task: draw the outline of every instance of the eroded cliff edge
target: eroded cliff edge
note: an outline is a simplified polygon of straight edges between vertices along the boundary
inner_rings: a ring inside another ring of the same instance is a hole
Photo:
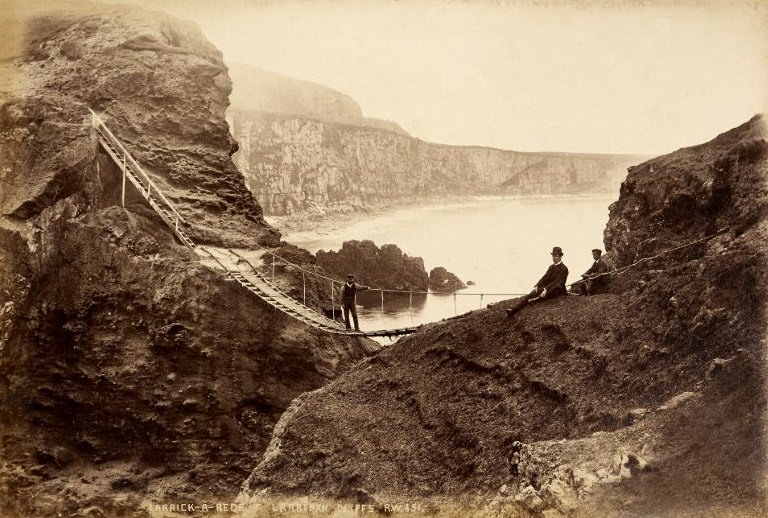
[[[231,84],[220,55],[195,26],[158,13],[94,3],[62,3],[54,14],[32,5],[9,13],[0,26],[24,27],[22,44],[2,62],[3,87],[0,120],[0,493],[4,516],[144,515],[147,502],[227,500],[261,457],[277,418],[296,395],[320,386],[374,349],[375,343],[318,334],[264,305],[222,275],[201,265],[192,251],[182,246],[129,184],[125,207],[121,207],[119,170],[99,148],[86,108],[97,110],[189,222],[186,229],[196,242],[247,247],[278,244],[279,234],[267,224],[230,157],[236,148],[224,118]]]
[[[238,106],[227,115],[240,147],[235,159],[251,190],[268,215],[323,214],[330,212],[355,212],[388,205],[479,195],[524,195],[600,194],[613,193],[625,176],[627,167],[648,158],[635,156],[557,153],[528,153],[473,146],[451,146],[432,143],[394,131],[323,118],[253,110]]]
[[[293,494],[379,505],[418,501],[446,512],[459,508],[462,516],[549,516],[765,514],[765,333],[768,185],[768,148],[764,119],[759,116],[707,143],[678,151],[632,168],[610,213],[604,241],[618,269],[683,245],[694,244],[637,264],[612,281],[610,293],[589,297],[565,297],[523,309],[513,320],[504,315],[509,302],[429,326],[367,360],[322,389],[300,396],[280,420],[264,459],[244,485],[241,501],[257,506]]]

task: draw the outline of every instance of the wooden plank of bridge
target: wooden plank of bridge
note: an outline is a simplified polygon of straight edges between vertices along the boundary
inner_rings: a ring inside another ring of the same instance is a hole
[[[239,256],[232,257],[232,250],[209,247],[199,247],[216,258],[221,266],[236,280],[242,285],[257,295],[271,305],[290,315],[315,327],[327,331],[342,333],[346,334],[347,330],[338,323],[327,318],[323,315],[300,303],[286,294],[252,269],[246,270],[241,268]]]

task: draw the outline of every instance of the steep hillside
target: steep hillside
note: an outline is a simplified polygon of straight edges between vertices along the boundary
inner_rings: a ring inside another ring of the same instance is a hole
[[[372,342],[321,335],[262,304],[221,274],[201,265],[192,251],[176,242],[172,233],[129,184],[124,208],[120,206],[120,171],[98,146],[87,108],[95,108],[187,218],[187,230],[195,241],[233,246],[278,243],[279,234],[266,223],[230,157],[236,148],[224,118],[231,86],[221,55],[194,26],[158,13],[91,3],[61,3],[54,14],[34,4],[9,12],[0,25],[25,37],[2,64],[3,89],[0,108],[0,499],[2,516],[145,516],[148,502],[227,501],[261,456],[276,420],[296,395],[320,386],[376,348]],[[278,282],[289,286],[289,273],[278,270]],[[309,299],[319,298],[310,285]]]
[[[611,281],[611,293],[589,297],[567,297],[525,308],[511,320],[505,313],[512,300],[428,327],[370,358],[324,388],[298,398],[280,420],[265,457],[244,486],[241,501],[256,505],[289,495],[308,495],[381,506],[394,502],[421,502],[426,513],[490,516],[684,516],[761,515],[765,513],[765,332],[768,184],[768,145],[764,120],[760,116],[706,144],[657,158],[632,169],[610,214],[605,243],[618,269],[640,259],[699,239],[698,244],[639,263]]]
[[[233,112],[228,119],[241,149],[234,158],[255,196],[269,215],[282,215],[313,211],[347,212],[383,205],[449,197],[487,194],[534,195],[599,193],[612,192],[624,178],[627,167],[642,160],[634,156],[549,153],[525,153],[480,147],[449,146],[430,143],[395,132],[310,118],[258,112]]]

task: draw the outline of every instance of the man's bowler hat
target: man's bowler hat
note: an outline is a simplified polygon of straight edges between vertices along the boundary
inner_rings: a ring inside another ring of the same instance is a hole
[[[558,246],[554,247],[553,248],[551,255],[560,255],[560,256],[564,255],[561,247],[556,247]]]
[[[598,254],[602,254],[602,250],[598,249],[592,249],[592,252],[597,252]]]

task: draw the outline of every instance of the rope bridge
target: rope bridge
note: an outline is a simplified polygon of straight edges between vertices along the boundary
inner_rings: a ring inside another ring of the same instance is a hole
[[[295,264],[267,249],[256,245],[263,257],[271,257],[271,266],[261,259],[263,267],[271,268],[271,278],[259,271],[256,265],[241,253],[233,249],[199,245],[193,242],[182,228],[186,223],[177,210],[95,112],[89,108],[92,125],[98,136],[99,143],[118,166],[122,174],[121,205],[125,206],[125,182],[130,181],[150,206],[170,228],[182,244],[194,250],[203,260],[211,262],[214,267],[223,270],[232,279],[272,307],[312,327],[328,333],[372,337],[381,336],[392,337],[415,333],[421,326],[376,330],[365,332],[349,330],[340,322],[327,316],[306,305],[307,277],[329,283],[332,311],[334,315],[342,308],[340,292],[345,281],[318,273]],[[301,272],[303,300],[299,302],[279,288],[275,281],[275,269],[278,264],[287,265]],[[590,278],[622,274],[638,264],[705,241],[726,231],[723,229],[697,240],[659,253],[653,256],[642,258],[627,266],[597,275]],[[413,308],[413,295],[435,295],[444,296],[445,294],[422,290],[403,290],[376,288],[368,289],[380,292],[382,314],[384,310],[384,293],[408,294],[411,313]],[[525,295],[521,293],[463,293],[453,292],[454,313],[457,314],[457,296],[479,296],[481,309],[485,297],[513,297]],[[577,281],[566,286],[569,287],[582,281]]]
[[[380,330],[364,332],[348,330],[343,324],[322,314],[306,305],[306,273],[332,280],[331,291],[332,303],[335,307],[335,283],[342,283],[302,268],[304,302],[300,303],[281,290],[274,282],[275,257],[273,253],[271,280],[257,270],[254,264],[234,250],[197,245],[188,235],[183,228],[186,223],[172,202],[167,198],[96,113],[89,108],[91,123],[97,134],[99,143],[117,165],[122,173],[121,206],[125,206],[126,183],[130,182],[172,231],[182,244],[194,250],[202,258],[212,260],[215,267],[224,270],[228,276],[271,306],[288,315],[312,327],[329,333],[359,336],[382,336],[393,337],[415,332],[420,326]]]

